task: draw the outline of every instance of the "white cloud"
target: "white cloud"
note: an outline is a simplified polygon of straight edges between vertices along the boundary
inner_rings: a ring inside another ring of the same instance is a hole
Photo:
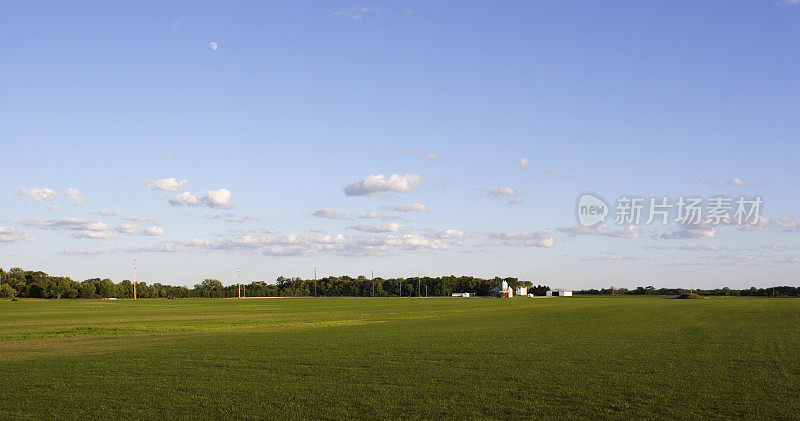
[[[21,222],[24,225],[30,226],[46,230],[66,230],[81,231],[83,230],[99,232],[105,231],[109,228],[106,223],[100,221],[79,219],[75,218],[46,218],[42,219],[29,219]]]
[[[697,179],[699,182],[714,186],[718,184],[714,181],[709,179],[702,174],[698,174]]]
[[[218,50],[219,46],[217,42],[213,42],[213,41],[209,43],[209,48],[214,51]]]
[[[557,229],[571,236],[580,235],[597,235],[621,238],[635,239],[641,237],[641,229],[634,225],[630,225],[619,230],[610,230],[606,224],[600,224],[590,227],[579,225],[572,227],[561,227]]]
[[[239,216],[235,213],[229,212],[231,213],[220,213],[212,215],[205,215],[205,218],[212,220],[221,220],[227,222],[237,223],[248,222],[256,222],[260,220],[260,218],[252,216],[248,216],[244,217]]]
[[[379,9],[372,7],[355,6],[348,9],[337,11],[332,12],[333,15],[339,17],[355,21],[361,20],[366,14],[375,12]]]
[[[201,204],[200,200],[189,191],[186,191],[179,194],[169,194],[169,203],[173,206],[198,206]]]
[[[488,195],[493,198],[500,200],[505,200],[508,205],[515,205],[521,203],[521,202],[525,195],[525,193],[509,185],[505,185],[494,189],[487,190]]]
[[[448,239],[457,239],[464,238],[465,234],[463,231],[455,229],[447,229],[439,231],[434,231],[428,235],[433,238]]]
[[[77,206],[81,206],[87,203],[89,199],[84,197],[80,197],[80,191],[76,188],[70,188],[65,191],[65,193],[69,197],[70,203]]]
[[[106,250],[102,249],[77,250],[68,249],[64,249],[60,251],[59,250],[59,254],[64,255],[69,255],[90,256],[101,255],[106,253]]]
[[[159,220],[155,218],[142,216],[140,215],[135,215],[131,216],[123,217],[122,219],[127,221],[136,222],[149,222],[153,224],[157,225],[161,224]]]
[[[164,234],[164,232],[163,228],[156,226],[152,226],[142,231],[142,235],[151,236],[160,236]]]
[[[234,208],[235,206],[232,201],[232,194],[229,190],[222,188],[224,189],[206,191],[203,197],[199,199],[189,191],[187,191],[177,194],[169,194],[169,203],[174,206],[205,206],[214,209],[219,209]]]
[[[128,223],[124,223],[114,227],[117,232],[131,235],[136,233],[137,229],[136,225]]]
[[[342,212],[337,212],[334,208],[330,207],[326,207],[313,213],[313,216],[329,219],[346,220],[350,219]]]
[[[402,247],[406,249],[412,249],[423,248],[435,250],[446,250],[451,248],[449,244],[438,240],[432,240],[421,235],[417,234],[404,234],[406,235],[392,236],[388,236],[386,243],[389,245]]]
[[[419,203],[415,203],[411,204],[403,204],[394,206],[390,205],[385,205],[380,208],[386,210],[391,210],[403,212],[427,212],[427,208],[426,205]]]
[[[747,184],[745,181],[740,178],[733,178],[727,183],[731,185],[742,186],[746,186]]]
[[[671,227],[668,231],[661,235],[661,238],[668,239],[704,239],[716,237],[717,231],[715,227],[707,224],[678,224],[678,227]]]
[[[32,242],[36,239],[32,236],[22,233],[15,232],[14,227],[8,227],[0,226],[0,242]]]
[[[178,180],[174,177],[164,178],[165,179],[154,180],[147,178],[142,180],[143,184],[144,184],[149,188],[154,190],[177,191],[185,187],[188,183],[186,179]]]
[[[116,232],[107,231],[83,230],[81,231],[75,231],[71,236],[75,238],[98,239],[105,239],[116,238],[117,236]]]
[[[59,210],[61,208],[57,205],[46,205],[46,209],[51,212]]]
[[[72,237],[77,238],[104,239],[117,237],[116,233],[108,230],[108,225],[100,221],[79,219],[75,218],[47,218],[43,219],[30,219],[20,222],[24,225],[30,226],[45,230],[60,230],[73,231]]]
[[[408,193],[412,193],[417,190],[419,185],[422,181],[422,177],[417,174],[402,174],[404,175],[393,174],[388,177],[381,175],[371,175],[360,181],[348,183],[342,188],[347,196],[373,196],[385,192]]]
[[[518,160],[518,165],[525,167],[529,166],[530,164],[528,159],[526,158],[522,158]]]
[[[97,215],[106,216],[116,216],[120,215],[120,211],[118,210],[106,209],[102,209],[94,213]]]
[[[35,201],[47,201],[52,200],[56,197],[56,192],[49,188],[30,188],[30,189],[23,187],[15,196],[22,198],[26,197],[30,198]]]
[[[439,156],[437,154],[433,153],[428,153],[425,157],[426,159],[433,160],[438,160],[439,158]]]
[[[511,246],[544,247],[549,248],[554,246],[554,240],[552,236],[555,233],[551,230],[542,230],[537,232],[519,231],[491,232],[484,232],[483,234],[493,239],[501,240],[502,245]]]
[[[348,227],[350,229],[356,230],[364,232],[378,233],[395,232],[399,232],[402,228],[401,224],[393,223],[382,225],[374,225],[364,224],[356,225]]]
[[[214,209],[226,209],[235,207],[232,201],[232,194],[229,190],[222,188],[222,189],[206,191],[202,199],[203,204],[208,207]]]

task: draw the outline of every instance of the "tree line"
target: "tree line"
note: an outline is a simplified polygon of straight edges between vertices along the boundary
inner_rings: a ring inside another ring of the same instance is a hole
[[[699,295],[706,296],[735,296],[784,297],[800,297],[800,287],[786,286],[778,286],[766,288],[761,288],[751,287],[747,289],[732,289],[728,287],[713,289],[658,288],[651,286],[639,287],[633,289],[620,288],[616,289],[609,288],[607,289],[590,289],[577,291],[573,292],[578,295],[677,295],[686,294],[692,292]]]
[[[448,296],[455,292],[469,292],[478,295],[487,295],[491,289],[505,281],[513,288],[526,285],[532,294],[543,295],[551,288],[541,285],[533,286],[530,281],[522,281],[516,278],[499,278],[485,279],[466,276],[454,276],[386,279],[382,278],[369,279],[363,276],[353,278],[348,276],[326,277],[317,280],[281,277],[273,283],[257,281],[241,285],[242,296],[252,297],[289,297],[318,296],[382,297],[399,296]],[[41,271],[26,271],[16,267],[6,271],[0,268],[0,298],[47,298],[52,299],[71,298],[133,298],[134,285],[129,279],[116,283],[109,279],[93,278],[78,282],[64,276],[51,276]],[[206,279],[190,288],[159,283],[136,282],[136,294],[138,298],[196,297],[223,298],[238,297],[239,285],[225,285],[217,279]]]

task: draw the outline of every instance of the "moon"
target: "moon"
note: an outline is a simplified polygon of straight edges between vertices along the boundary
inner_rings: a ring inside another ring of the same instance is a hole
[[[215,42],[210,42],[209,45],[210,48],[215,51],[218,49],[218,44]]]

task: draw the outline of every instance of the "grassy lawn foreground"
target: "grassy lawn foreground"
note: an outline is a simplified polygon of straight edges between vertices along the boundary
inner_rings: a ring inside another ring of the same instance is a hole
[[[701,417],[798,419],[800,403],[800,299],[714,298],[703,300],[673,300],[661,297],[550,298],[546,299],[418,298],[231,299],[129,300],[0,301],[0,418],[302,418],[520,418],[534,416],[648,418],[697,418]]]

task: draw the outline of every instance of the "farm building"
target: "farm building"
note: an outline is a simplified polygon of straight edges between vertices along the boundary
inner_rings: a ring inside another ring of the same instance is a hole
[[[528,287],[523,285],[524,286],[518,286],[515,290],[515,294],[518,295],[524,296],[528,294]]]
[[[547,297],[548,296],[572,296],[572,290],[564,289],[556,289],[554,290],[550,290],[546,292]]]
[[[474,296],[474,293],[466,292],[462,292],[464,293],[452,293],[452,297],[470,297]]]
[[[508,282],[502,281],[501,285],[495,287],[489,291],[489,296],[500,297],[505,297],[512,298],[514,294],[513,290],[509,287]]]

